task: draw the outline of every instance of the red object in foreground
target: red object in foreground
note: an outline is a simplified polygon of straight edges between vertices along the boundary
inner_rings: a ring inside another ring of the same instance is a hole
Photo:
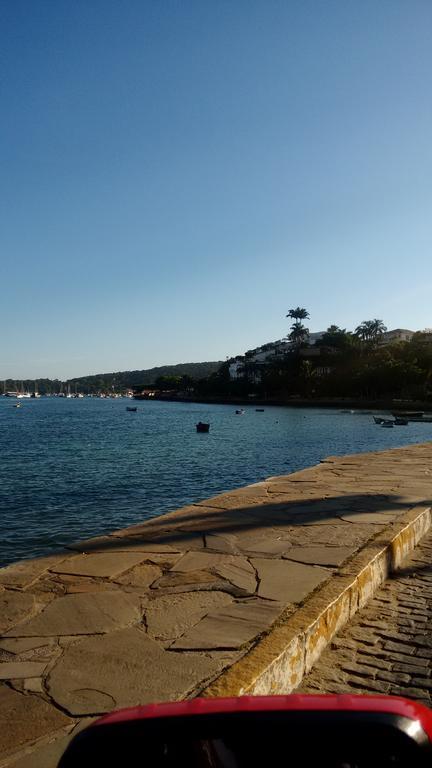
[[[413,768],[432,764],[432,711],[420,704],[403,698],[380,696],[353,696],[348,695],[299,695],[218,699],[197,699],[175,703],[156,704],[125,709],[104,716],[74,738],[59,764],[59,768],[85,768],[101,764],[106,768],[126,768],[130,766],[148,766],[152,768],[172,768],[185,765],[189,768],[254,768],[260,766],[286,765],[300,768]]]

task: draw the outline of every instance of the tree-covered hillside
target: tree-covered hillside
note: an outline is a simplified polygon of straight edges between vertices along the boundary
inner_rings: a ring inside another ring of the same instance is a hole
[[[195,380],[200,380],[208,377],[217,371],[221,365],[221,361],[211,362],[187,363],[155,367],[148,369],[97,374],[83,377],[72,378],[64,382],[58,380],[40,379],[36,382],[36,387],[40,394],[53,394],[61,391],[66,392],[69,384],[71,392],[93,393],[100,392],[120,392],[124,390],[139,387],[143,385],[152,385],[161,377],[177,377],[188,376]],[[35,382],[32,380],[16,381],[9,379],[4,383],[4,390],[21,390],[33,392],[35,387]]]
[[[157,379],[163,376],[189,376],[196,380],[206,378],[219,369],[222,362],[213,362],[187,363],[154,367],[150,369],[98,374],[69,380],[72,388],[77,384],[79,391],[87,391],[112,390],[119,391],[129,388],[135,388],[144,385],[154,385]]]

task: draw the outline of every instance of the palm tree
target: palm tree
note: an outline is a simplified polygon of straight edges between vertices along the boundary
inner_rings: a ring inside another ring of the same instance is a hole
[[[363,341],[368,341],[372,339],[373,333],[372,329],[373,325],[373,321],[363,321],[360,325],[356,327],[355,331],[355,335]]]
[[[301,324],[294,323],[291,327],[291,331],[288,337],[289,340],[293,342],[295,346],[299,347],[307,341],[309,336],[309,329]]]
[[[287,338],[299,349],[301,345],[308,341],[309,333],[309,329],[304,326],[300,321],[307,318],[310,316],[307,309],[298,307],[294,309],[290,309],[286,316],[294,320],[294,322],[291,327],[291,331]]]
[[[364,321],[355,329],[355,335],[359,337],[362,341],[376,343],[380,337],[387,329],[382,320],[376,319]]]
[[[302,308],[298,307],[294,309],[290,309],[286,317],[293,319],[299,324],[300,320],[306,319],[310,317],[310,316],[308,312],[305,308]]]
[[[384,324],[382,320],[378,319],[374,319],[372,320],[373,326],[373,334],[375,339],[379,339],[377,338],[387,331],[387,327]]]

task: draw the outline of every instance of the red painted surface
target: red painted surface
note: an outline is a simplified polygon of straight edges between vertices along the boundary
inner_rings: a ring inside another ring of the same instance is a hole
[[[423,705],[407,699],[389,696],[315,695],[302,695],[294,694],[286,696],[250,696],[220,699],[207,699],[199,698],[189,701],[155,704],[124,709],[102,717],[90,727],[154,718],[169,718],[238,712],[301,711],[341,711],[385,713],[399,715],[418,722],[432,743],[432,711]]]

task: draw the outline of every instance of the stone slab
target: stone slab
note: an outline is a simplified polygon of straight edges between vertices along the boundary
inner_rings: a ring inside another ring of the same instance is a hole
[[[145,621],[148,635],[154,639],[161,641],[173,640],[180,636],[190,627],[197,623],[207,614],[224,605],[228,605],[233,602],[233,598],[224,592],[213,591],[215,592],[193,592],[186,594],[165,595],[152,600],[145,611]]]
[[[77,635],[85,634],[104,633],[138,622],[141,618],[140,601],[136,596],[117,591],[72,595],[58,598],[48,605],[44,611],[26,623],[14,628],[7,633],[7,637],[50,636]]]
[[[42,676],[47,666],[47,662],[44,663],[27,661],[25,662],[14,661],[12,662],[6,662],[0,663],[0,680],[21,679],[37,677]]]
[[[154,565],[143,563],[141,563],[126,573],[116,578],[116,582],[122,585],[134,586],[146,588],[162,576],[162,570],[158,567]]]
[[[145,560],[146,563],[157,565],[162,568],[170,569],[177,563],[183,553],[169,554],[150,553],[146,553]]]
[[[251,562],[257,570],[259,582],[258,593],[260,597],[278,601],[283,604],[292,603],[300,603],[320,584],[327,580],[331,576],[330,572],[317,566],[306,565],[285,560],[273,560],[261,558],[254,558]]]
[[[83,554],[71,557],[49,570],[53,573],[75,575],[104,578],[113,578],[128,570],[144,560],[143,553],[127,552],[122,552],[107,552],[91,554]]]
[[[47,736],[73,723],[68,717],[44,700],[35,696],[21,694],[2,684],[0,688],[0,760],[9,756],[40,738]]]
[[[0,593],[0,632],[3,633],[28,618],[34,610],[35,602],[33,595],[26,593],[6,590]]]
[[[248,561],[243,558],[237,557],[227,558],[227,560],[215,567],[215,573],[239,589],[251,595],[255,593],[257,585],[255,571]]]
[[[353,547],[322,546],[310,547],[292,547],[283,557],[286,559],[306,564],[310,564],[333,567],[337,567],[345,560],[356,551]]]
[[[233,554],[238,554],[236,543],[236,537],[229,534],[225,535],[215,534],[205,534],[205,541],[206,549],[212,550],[220,553]]]
[[[32,584],[44,573],[50,568],[62,562],[67,556],[67,552],[65,554],[19,561],[10,565],[0,569],[0,584],[7,587],[12,587],[16,589],[22,589]]]
[[[212,612],[189,630],[170,647],[175,649],[184,650],[237,649],[249,642],[270,626],[280,613],[283,607],[278,604],[254,599],[222,608]]]
[[[203,571],[192,571],[184,573],[170,571],[163,576],[151,585],[152,590],[164,591],[168,594],[174,592],[183,592],[199,590],[206,590],[210,591],[215,589],[219,590],[224,589],[228,591],[233,589],[231,584],[218,577],[214,574]]]
[[[219,662],[203,654],[183,654],[180,661],[178,654],[164,650],[137,627],[112,632],[104,636],[81,639],[69,646],[47,677],[47,689],[50,695],[59,706],[74,715],[92,715],[107,712],[117,708],[160,701],[178,700],[185,697],[199,684],[216,673],[220,668]]]
[[[238,537],[238,548],[244,553],[248,553],[279,556],[286,552],[290,549],[291,544],[288,538],[279,535],[274,531],[264,531],[264,534],[260,536],[246,537],[242,536]]]
[[[0,648],[12,654],[17,655],[38,649],[54,645],[57,641],[53,638],[41,637],[31,637],[27,638],[0,638]]]
[[[215,569],[215,567],[225,562],[225,558],[229,557],[229,555],[221,555],[213,552],[200,551],[198,552],[187,552],[171,569],[171,573],[187,573],[190,571],[205,571],[209,572]]]
[[[171,573],[197,571],[213,572],[240,589],[250,593],[254,593],[256,588],[256,583],[255,572],[246,558],[239,556],[201,552],[189,552],[171,569]]]
[[[35,677],[33,678],[27,678],[22,681],[23,687],[23,692],[35,693],[44,695],[43,681],[43,677]],[[14,678],[14,685],[16,684],[17,680]]]

